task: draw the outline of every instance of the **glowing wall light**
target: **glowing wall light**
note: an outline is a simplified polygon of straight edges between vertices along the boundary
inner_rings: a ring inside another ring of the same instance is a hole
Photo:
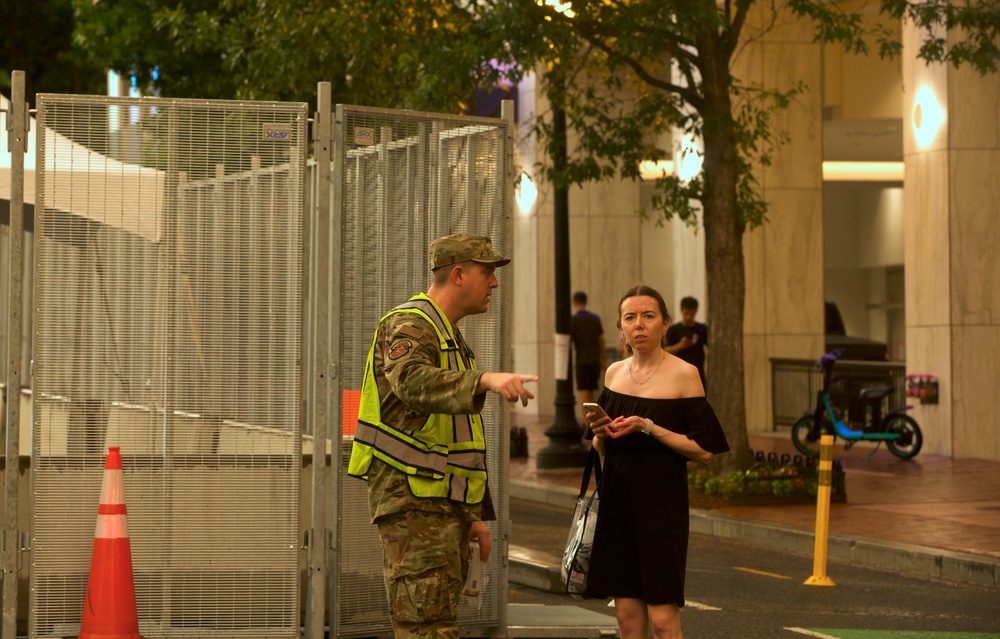
[[[639,169],[641,179],[645,181],[654,181],[659,178],[673,175],[674,171],[674,162],[667,160],[655,161],[647,160],[641,162]]]
[[[938,102],[932,89],[926,85],[919,88],[915,97],[911,116],[916,142],[919,147],[926,147],[930,145],[944,121],[945,117],[944,110]]]
[[[675,166],[678,177],[684,182],[688,182],[700,173],[703,163],[703,155],[700,146],[692,133],[685,133],[680,148],[677,152],[675,158]]]
[[[537,198],[537,188],[530,176],[526,173],[522,173],[519,181],[515,189],[515,199],[522,214],[526,216],[531,214],[534,205]]]
[[[904,178],[904,162],[871,162],[837,161],[823,161],[822,166],[823,181],[864,181],[901,182]]]

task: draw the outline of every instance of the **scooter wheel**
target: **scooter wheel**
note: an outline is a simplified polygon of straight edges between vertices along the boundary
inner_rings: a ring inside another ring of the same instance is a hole
[[[792,427],[791,434],[793,443],[798,451],[802,454],[811,457],[819,456],[821,435],[825,432],[825,424],[816,420],[814,416],[807,415],[796,421]]]
[[[886,440],[886,446],[893,454],[902,459],[911,459],[918,454],[922,446],[922,432],[916,421],[907,415],[898,414],[888,417],[884,430],[888,433],[897,433],[901,436],[897,439]]]

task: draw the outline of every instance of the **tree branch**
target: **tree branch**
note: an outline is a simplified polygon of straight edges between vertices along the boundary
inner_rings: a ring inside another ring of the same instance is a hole
[[[604,38],[621,38],[620,34],[608,29],[603,29],[594,22],[571,18],[553,9],[541,8],[541,12],[552,21],[566,26],[582,35],[590,41],[599,37]],[[659,42],[668,53],[675,57],[688,59],[691,63],[697,65],[699,58],[684,47],[694,48],[695,43],[682,37],[677,33],[668,29],[657,28],[653,25],[646,24],[644,27],[647,33],[657,36]],[[619,0],[607,0],[609,4],[613,5],[621,11],[629,11],[628,7],[623,5]]]
[[[599,40],[584,35],[585,40],[612,58],[629,67],[648,85],[666,92],[675,93],[699,111],[703,103],[703,97],[694,89],[696,85],[693,81],[689,66],[683,65],[682,68],[691,86],[685,87],[659,78],[650,73],[641,63],[634,59],[617,53],[610,46]]]
[[[677,64],[688,83],[687,87],[656,77],[637,59],[621,54],[604,41],[603,37],[618,37],[614,34],[606,33],[592,23],[575,20],[555,10],[541,9],[551,20],[571,29],[593,47],[603,52],[611,59],[632,69],[640,79],[648,85],[666,92],[675,93],[697,110],[703,105],[703,98],[697,91],[698,84],[693,76],[691,67],[699,68],[700,60],[699,56],[683,46],[683,39],[673,32],[662,30],[664,35],[661,43],[665,50],[673,56],[687,62]],[[624,10],[618,0],[609,0],[612,4]],[[696,49],[692,42],[689,47]]]
[[[685,55],[684,47],[694,47],[694,41],[683,37],[676,31],[666,28],[658,28],[656,24],[645,24],[644,27],[647,32],[658,37],[672,54],[679,56]],[[621,11],[629,11],[631,7],[617,0],[607,0],[615,5]]]
[[[727,56],[731,57],[739,43],[741,32],[749,13],[749,9],[752,4],[751,0],[737,0],[736,7],[736,14],[731,20],[725,40],[725,47]]]

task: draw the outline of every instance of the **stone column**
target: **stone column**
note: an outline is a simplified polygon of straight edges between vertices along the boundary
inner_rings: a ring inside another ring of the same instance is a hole
[[[758,175],[769,207],[768,222],[745,236],[746,292],[744,328],[745,385],[748,433],[773,431],[773,417],[770,358],[819,358],[824,348],[822,169],[822,79],[821,48],[813,42],[814,28],[808,21],[797,20],[786,11],[779,14],[773,29],[745,47],[733,66],[735,75],[745,82],[786,90],[801,82],[808,88],[774,119],[775,132],[785,130],[789,142],[774,151],[771,166],[760,168]],[[771,15],[757,14],[748,23],[747,33],[758,33],[754,23],[765,24]]]
[[[514,321],[513,341],[515,370],[523,373],[538,372],[537,396],[526,409],[516,405],[514,410],[530,414],[551,415],[555,412],[555,344],[554,220],[551,184],[545,181],[535,163],[545,161],[544,150],[529,133],[536,116],[550,118],[548,101],[534,78],[519,85],[518,169],[531,174],[538,191],[537,200],[531,212],[523,213],[515,205],[514,239],[515,243],[513,315]],[[641,283],[659,287],[661,283],[643,279],[644,263],[666,259],[669,254],[668,247],[646,245],[644,231],[655,224],[651,221],[643,221],[637,213],[641,205],[639,182],[610,179],[571,187],[569,192],[571,292],[582,288],[589,295],[588,308],[602,317],[606,346],[614,346],[618,342],[617,304],[622,293],[631,286]],[[570,150],[576,146],[576,135],[571,129],[568,133]]]
[[[981,77],[973,70],[926,64],[914,58],[922,36],[909,24],[903,24],[905,206],[904,221],[907,374],[935,375],[939,382],[938,404],[918,404],[911,414],[920,422],[925,438],[923,452],[1000,461],[1000,441],[994,424],[1000,407],[1000,394],[996,393],[997,353],[1000,348],[1000,264],[995,257],[1000,238],[1000,218],[997,214],[1000,187],[1000,75]]]
[[[541,308],[553,295],[551,259],[546,262],[550,267],[542,274],[540,270],[543,258],[552,254],[552,211],[550,189],[534,166],[537,160],[536,140],[530,133],[539,108],[547,108],[547,104],[537,104],[545,98],[543,93],[536,91],[537,77],[530,73],[518,85],[519,117],[515,134],[515,169],[526,180],[522,188],[534,189],[534,197],[514,204],[513,242],[514,254],[511,266],[513,293],[512,300],[513,328],[512,332],[513,370],[522,373],[540,375],[539,383],[533,387],[537,398],[524,408],[518,402],[511,407],[513,411],[531,414],[551,414],[555,386],[552,357],[541,359],[541,341],[546,340],[551,354],[554,321],[552,311],[546,317],[542,317]],[[549,402],[543,405],[543,397]],[[543,215],[547,222],[542,224]],[[522,210],[522,203],[528,206]],[[547,253],[542,247],[548,247]]]

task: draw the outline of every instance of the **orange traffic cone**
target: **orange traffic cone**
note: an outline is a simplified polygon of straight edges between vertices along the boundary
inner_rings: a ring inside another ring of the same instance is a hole
[[[142,639],[139,634],[136,602],[123,485],[122,460],[119,447],[111,446],[106,460],[88,583],[79,639]]]

